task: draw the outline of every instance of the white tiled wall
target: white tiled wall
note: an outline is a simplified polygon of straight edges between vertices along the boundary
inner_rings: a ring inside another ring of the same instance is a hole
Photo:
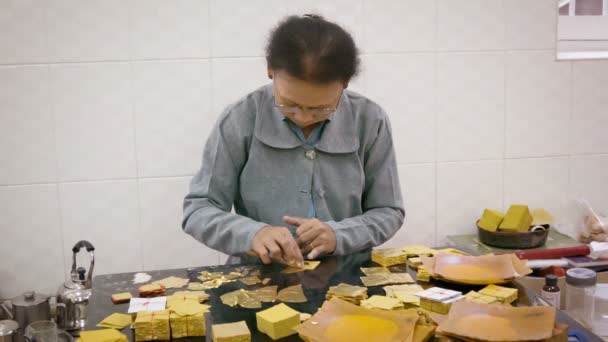
[[[358,0],[354,1],[230,0],[5,0],[0,2],[0,242],[0,298],[9,298],[27,289],[54,291],[70,268],[70,248],[78,239],[89,239],[97,246],[97,274],[221,263],[226,257],[198,243],[180,231],[181,201],[193,173],[199,167],[202,148],[211,126],[225,105],[267,81],[263,50],[269,30],[287,13],[317,12],[332,18],[351,30],[362,50],[362,75],[350,85],[383,105],[391,117],[408,218],[404,228],[386,245],[441,244],[446,234],[472,232],[474,220],[485,207],[504,209],[511,203],[522,202],[556,211],[570,198],[585,197],[600,211],[608,209],[608,61],[556,62],[554,58],[556,0]]]

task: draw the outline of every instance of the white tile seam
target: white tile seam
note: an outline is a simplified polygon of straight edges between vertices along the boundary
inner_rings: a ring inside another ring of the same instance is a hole
[[[58,182],[59,176],[59,150],[57,140],[57,128],[55,112],[55,104],[52,87],[51,74],[51,69],[50,65],[46,65],[47,81],[48,107],[51,117],[51,130],[54,158],[55,180],[47,184],[54,184],[56,193],[57,201],[56,207],[59,227],[59,235],[61,247],[61,254],[62,258],[61,263],[63,267],[64,280],[68,279],[66,271],[68,265],[64,264],[67,257],[66,253],[64,223],[62,212],[62,208],[63,204],[61,194],[60,183]]]
[[[574,62],[569,60],[570,71],[569,88],[569,114],[568,121],[567,142],[568,161],[567,176],[567,185],[566,194],[570,199],[574,195],[573,186],[571,179],[572,169],[573,143],[573,135],[572,131],[574,116],[574,97],[575,87],[574,66]]]
[[[129,47],[129,59],[128,66],[129,73],[130,107],[132,123],[133,143],[133,154],[135,165],[135,179],[137,180],[135,184],[137,212],[136,218],[137,230],[140,237],[142,238],[138,239],[139,249],[139,256],[140,260],[139,265],[140,270],[145,270],[145,261],[143,249],[143,237],[144,237],[142,223],[142,211],[140,187],[140,182],[139,178],[140,174],[138,145],[137,140],[137,117],[135,111],[135,91],[135,67],[133,62],[134,52],[134,46],[133,37],[134,31],[133,16],[134,14],[132,1],[127,1],[127,31],[128,29],[127,43]]]
[[[434,168],[434,202],[434,246],[437,246],[439,240],[438,237],[439,230],[438,225],[439,218],[438,207],[438,196],[439,192],[438,187],[438,178],[439,174],[438,172],[439,144],[438,146],[439,138],[439,109],[438,91],[439,89],[439,55],[438,51],[439,25],[439,0],[433,0],[435,3],[435,15],[434,46],[433,56],[434,58],[433,62],[434,68],[433,80],[434,94],[433,102],[434,122]]]
[[[207,0],[207,13],[208,17],[207,24],[207,33],[209,48],[208,53],[210,57],[208,62],[209,82],[209,98],[210,102],[209,111],[213,113],[214,103],[214,93],[213,70],[213,55],[214,57],[213,48],[213,37],[212,32],[213,28],[211,23],[212,17],[211,2],[214,0]],[[221,264],[221,256],[219,252],[212,250],[215,251],[216,264]]]

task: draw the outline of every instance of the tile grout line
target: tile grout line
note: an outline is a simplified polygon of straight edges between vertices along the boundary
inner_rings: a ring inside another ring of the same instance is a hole
[[[52,125],[51,130],[54,152],[55,181],[47,184],[53,184],[55,185],[57,201],[57,212],[59,223],[59,235],[62,252],[61,251],[62,257],[61,263],[63,266],[63,281],[67,280],[67,266],[65,262],[67,257],[66,253],[64,223],[62,207],[63,203],[61,195],[60,182],[58,181],[59,177],[59,160],[58,156],[59,154],[57,140],[57,130],[54,101],[54,96],[52,96],[51,65],[46,65],[47,77],[47,93],[49,97],[49,110],[51,115]]]
[[[569,94],[569,109],[568,128],[567,139],[568,143],[567,147],[568,151],[567,159],[568,157],[567,180],[566,198],[571,198],[573,194],[572,187],[571,176],[572,160],[573,140],[572,127],[573,123],[574,101],[575,82],[574,73],[574,62],[569,60],[570,72],[569,85],[570,89]]]
[[[145,262],[143,248],[143,238],[146,236],[143,234],[142,219],[142,210],[140,189],[140,178],[139,159],[137,139],[137,119],[135,111],[135,71],[133,53],[133,11],[131,11],[131,7],[127,4],[128,10],[127,17],[128,33],[129,57],[128,63],[129,67],[129,81],[131,116],[133,128],[132,127],[133,139],[133,154],[135,165],[135,183],[137,207],[137,228],[140,239],[138,239],[140,260],[139,265],[141,271],[145,270]]]
[[[223,56],[211,56],[189,57],[176,57],[168,58],[164,57],[140,59],[117,59],[95,60],[81,60],[46,62],[33,62],[11,63],[0,63],[0,68],[7,67],[19,67],[53,65],[71,65],[94,64],[125,63],[139,63],[162,62],[199,61],[229,59],[245,59],[264,58],[264,55],[227,55]],[[490,49],[468,50],[425,50],[391,51],[381,51],[361,53],[361,56],[390,55],[396,55],[401,56],[421,54],[460,54],[483,53],[518,52],[554,52],[554,49],[543,48],[541,49]]]
[[[209,90],[210,103],[209,110],[212,113],[215,107],[214,101],[215,101],[214,91],[213,64],[214,59],[213,46],[213,33],[212,35],[213,26],[211,22],[212,14],[212,0],[207,0],[207,14],[208,18],[207,23],[207,31],[209,60],[208,62],[209,82],[210,87]],[[215,257],[218,265],[221,264],[221,256],[219,252],[215,251]],[[204,149],[204,142],[203,147]]]
[[[434,68],[433,82],[434,92],[433,104],[434,118],[434,174],[434,217],[435,215],[434,224],[434,246],[437,246],[438,242],[439,226],[438,200],[439,192],[438,187],[439,165],[438,160],[439,148],[438,144],[439,138],[438,139],[439,131],[439,102],[438,98],[439,74],[439,54],[437,49],[439,34],[439,7],[438,0],[433,0],[435,4],[435,19],[434,42],[433,60]]]
[[[504,19],[503,36],[504,51],[503,52],[503,141],[502,162],[501,193],[500,195],[502,208],[503,212],[506,205],[506,168],[507,132],[507,116],[508,110],[507,91],[508,81],[507,83],[508,71],[508,57],[507,46],[509,45],[508,41],[508,20],[509,20],[506,7],[506,0],[501,1],[502,7],[502,12],[505,13]]]

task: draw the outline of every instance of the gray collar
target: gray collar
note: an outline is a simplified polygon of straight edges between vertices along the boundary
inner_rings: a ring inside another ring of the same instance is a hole
[[[338,110],[330,115],[323,132],[321,138],[315,146],[316,149],[329,153],[351,153],[357,151],[359,147],[359,139],[355,129],[355,119],[351,104],[345,91],[342,95],[339,103]],[[274,107],[273,99],[272,84],[264,86],[264,95],[259,106],[254,133],[256,138],[265,144],[275,148],[286,149],[296,148],[303,144],[289,127],[282,114],[279,110]]]

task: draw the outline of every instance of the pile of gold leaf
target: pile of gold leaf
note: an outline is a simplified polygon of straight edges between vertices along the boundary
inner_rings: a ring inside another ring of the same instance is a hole
[[[357,305],[361,302],[360,301],[368,298],[367,293],[367,288],[343,283],[336,286],[331,286],[327,292],[326,299],[329,300],[334,297],[344,300]]]
[[[414,283],[413,278],[409,274],[405,273],[378,273],[367,276],[361,277],[361,280],[365,286],[373,286],[386,285],[397,284]]]
[[[257,284],[261,282],[261,279],[257,276],[253,275],[255,276],[242,277],[244,278],[239,279],[239,281],[246,285],[253,285]]]
[[[219,297],[222,303],[229,306],[234,307],[238,305],[245,308],[261,308],[261,302],[274,302],[276,299],[278,286],[275,285],[261,288],[256,290],[249,290],[241,289],[224,294]]]
[[[372,261],[385,267],[387,267],[399,264],[404,264],[407,258],[407,254],[403,250],[395,248],[391,248],[387,249],[374,249],[371,254]]]

